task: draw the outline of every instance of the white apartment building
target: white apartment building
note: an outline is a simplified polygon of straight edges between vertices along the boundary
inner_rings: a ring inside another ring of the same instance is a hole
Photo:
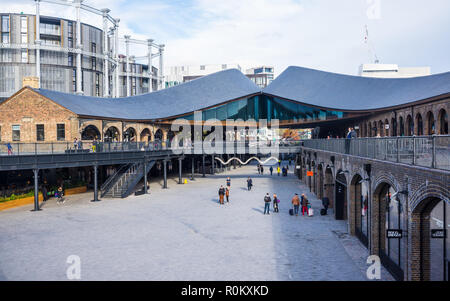
[[[165,87],[171,87],[203,76],[224,70],[231,69],[237,69],[241,71],[241,66],[238,64],[207,64],[203,65],[187,65],[166,67],[165,71]]]
[[[426,76],[431,75],[431,67],[400,67],[396,64],[361,64],[359,71],[359,76],[367,77],[384,78],[408,78],[413,77]]]

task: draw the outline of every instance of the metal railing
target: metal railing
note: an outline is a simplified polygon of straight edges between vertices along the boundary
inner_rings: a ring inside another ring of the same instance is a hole
[[[303,140],[304,147],[357,156],[388,161],[408,164],[439,169],[450,170],[450,135],[444,135],[440,136],[387,137],[375,138],[337,139],[323,139]]]
[[[183,145],[177,145],[172,141],[167,140],[165,141],[141,142],[83,142],[76,145],[72,142],[31,143],[26,143],[0,142],[0,156],[42,155],[55,154],[71,154],[94,153],[127,152],[128,151],[144,151],[148,152],[166,150],[177,150],[181,153],[189,152],[195,148],[195,144]],[[239,147],[243,147],[247,153],[257,149],[259,152],[268,153],[273,149],[273,144],[266,141],[246,141],[244,142],[214,142],[209,146],[202,146],[201,149],[207,153],[214,153],[214,151],[222,150],[224,154],[229,150],[233,151]],[[277,145],[281,148],[300,146],[300,141],[294,142],[282,142]]]

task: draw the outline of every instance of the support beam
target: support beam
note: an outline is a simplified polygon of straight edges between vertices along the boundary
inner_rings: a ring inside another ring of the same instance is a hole
[[[183,158],[179,158],[178,161],[179,165],[178,163],[179,171],[179,183],[177,184],[183,184],[182,181],[182,164]]]
[[[33,169],[34,179],[34,209],[31,211],[40,211],[43,210],[39,208],[39,182],[38,184],[39,169]]]
[[[96,202],[101,201],[98,198],[98,165],[96,164],[93,166],[94,170],[94,199],[90,202]]]
[[[148,172],[147,167],[147,162],[144,158],[144,163],[143,161],[144,167],[143,165],[144,173],[144,194],[147,194],[148,193],[147,182],[147,176]]]
[[[118,30],[120,19],[115,19],[116,21],[116,25],[114,31],[114,40],[115,44],[114,49],[114,57],[116,62],[115,75],[115,97],[120,97],[120,78],[119,74],[120,70],[119,55],[119,41]]]
[[[35,28],[36,36],[35,42],[36,46],[36,76],[38,80],[38,88],[41,88],[41,73],[40,54],[40,47],[41,43],[40,36],[40,0],[35,0],[36,4],[36,30]]]
[[[194,178],[195,164],[194,166],[195,162],[195,158],[196,157],[192,156],[191,165],[191,181],[192,181],[196,180]]]
[[[159,88],[160,90],[164,88],[164,72],[163,67],[164,69],[163,60],[163,54],[165,45],[163,44],[159,46],[159,83]]]
[[[205,172],[205,155],[202,155],[202,177],[206,177]]]
[[[105,97],[109,97],[109,64],[108,57],[109,59],[108,50],[109,50],[108,43],[108,13],[111,11],[108,9],[102,9],[103,17],[103,34],[104,38],[103,47],[103,53],[104,57],[103,61],[104,71],[103,77],[104,75],[104,83],[103,96]]]
[[[212,162],[212,175],[216,174],[215,173],[215,168],[214,155],[211,156]]]
[[[81,30],[80,9],[82,1],[83,0],[76,0],[78,1],[74,3],[76,10],[76,44],[78,52],[77,54],[76,85],[76,94],[81,95],[83,95],[82,82],[82,65],[81,52],[83,47],[81,42]]]
[[[167,189],[167,162],[165,159],[163,162],[164,176],[164,180],[163,189]]]
[[[152,45],[154,40],[152,39],[148,39],[148,65],[149,83],[149,92],[153,92],[153,87],[152,83],[153,79],[152,64]]]
[[[126,96],[129,97],[130,95],[130,71],[129,58],[130,54],[129,51],[130,37],[129,35],[125,35],[124,38],[125,38],[126,54],[126,91]]]

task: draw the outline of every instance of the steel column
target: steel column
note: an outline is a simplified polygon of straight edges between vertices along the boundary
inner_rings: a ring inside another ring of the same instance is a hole
[[[202,177],[203,177],[207,176],[205,174],[205,155],[202,155]]]
[[[119,74],[120,70],[119,55],[119,43],[118,28],[120,20],[121,19],[115,19],[116,23],[115,29],[114,32],[114,40],[115,44],[114,49],[114,56],[116,61],[115,74],[115,97],[120,97],[120,78]]]
[[[153,79],[152,66],[152,45],[154,40],[152,39],[148,39],[148,65],[149,83],[149,92],[153,92],[153,87],[152,83]]]
[[[83,0],[79,0],[75,3],[76,13],[76,36],[77,55],[76,88],[76,94],[83,95],[82,80],[82,63],[81,54],[83,46],[82,47],[81,34],[81,30],[80,9],[82,1]]]
[[[163,61],[163,53],[165,44],[164,46],[163,44],[159,46],[159,75],[160,79],[159,89],[163,89],[164,87],[164,73],[163,66],[164,68]]]
[[[130,96],[130,75],[129,56],[129,49],[130,37],[129,35],[125,35],[124,38],[125,38],[126,52],[126,87],[127,91],[126,92],[126,96]]]
[[[165,159],[163,162],[164,176],[164,180],[163,189],[167,189],[167,162]]]
[[[103,27],[104,33],[103,31],[104,38],[103,49],[103,53],[104,75],[103,73],[104,79],[104,90],[103,96],[105,97],[109,97],[109,65],[108,56],[109,58],[108,51],[108,21],[107,17],[110,10],[108,9],[104,9],[102,10],[103,16]]]
[[[195,158],[196,157],[192,156],[191,167],[191,180],[194,180],[194,176],[195,166],[194,167],[195,162]]]
[[[143,165],[144,173],[144,193],[146,194],[148,193],[147,184],[147,172],[148,174],[147,167],[147,162],[148,161],[144,160],[144,167]]]
[[[40,88],[41,78],[40,80],[41,75],[40,54],[40,47],[41,43],[40,38],[40,0],[35,0],[36,4],[36,29],[35,27],[36,37],[35,41],[36,47],[36,76],[38,80],[38,88]]]
[[[40,211],[43,210],[39,208],[39,188],[38,177],[39,169],[33,169],[34,179],[34,209],[31,211]]]
[[[179,183],[177,184],[182,184],[182,158],[179,158],[178,161],[179,165],[178,163],[179,171]]]
[[[212,175],[216,174],[215,173],[215,168],[214,155],[211,156],[212,160]]]
[[[98,165],[96,164],[93,166],[94,170],[94,200],[93,198],[92,202],[96,202],[101,201],[98,198]]]

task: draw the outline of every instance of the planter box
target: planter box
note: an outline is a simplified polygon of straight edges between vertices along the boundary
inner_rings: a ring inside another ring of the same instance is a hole
[[[65,195],[72,195],[86,192],[87,190],[87,186],[81,186],[83,187],[70,188],[65,190]]]
[[[0,211],[8,209],[26,205],[33,204],[34,202],[34,196],[29,197],[23,198],[21,199],[13,200],[5,202],[0,203]],[[39,202],[43,201],[43,198],[42,193],[39,193]]]

